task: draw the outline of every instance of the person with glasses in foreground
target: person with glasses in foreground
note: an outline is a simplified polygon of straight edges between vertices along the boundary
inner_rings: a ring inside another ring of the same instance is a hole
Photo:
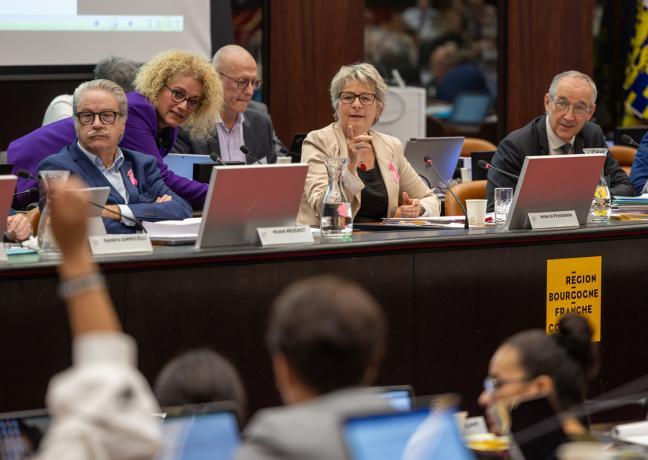
[[[274,132],[270,118],[249,106],[255,91],[261,87],[262,82],[257,77],[257,65],[253,56],[245,49],[237,45],[226,45],[218,50],[213,57],[212,64],[221,77],[225,102],[217,119],[216,127],[208,139],[197,138],[182,127],[172,150],[175,153],[211,155],[215,159],[227,162],[253,163],[256,159],[275,164],[277,156],[273,138]],[[250,153],[247,155],[240,150],[241,145],[246,145]]]
[[[122,88],[109,80],[91,80],[80,85],[74,92],[73,105],[76,132],[78,140],[63,148],[59,153],[49,156],[39,164],[38,170],[68,170],[93,187],[111,187],[106,209],[102,210],[102,216],[108,233],[133,233],[136,229],[132,219],[152,221],[163,220],[179,220],[190,217],[192,213],[190,205],[167,187],[162,178],[155,157],[117,146],[124,134],[128,111],[126,97]],[[41,197],[41,206],[45,201],[45,197]]]
[[[163,159],[170,151],[176,139],[180,124],[188,128],[194,136],[206,138],[211,134],[224,101],[220,78],[207,59],[195,53],[177,50],[160,52],[140,68],[135,80],[136,91],[127,94],[128,110],[123,138],[119,144],[121,147],[150,155],[154,157],[166,185],[179,196],[187,201],[196,209],[202,209],[207,191],[207,185],[174,174],[164,163]],[[75,116],[44,126],[12,142],[8,148],[8,157],[14,165],[14,171],[25,169],[35,176],[37,165],[46,157],[57,152],[75,140]],[[17,192],[22,192],[38,185],[34,179],[18,178]],[[16,197],[23,207],[35,199],[27,193]]]
[[[516,175],[520,174],[526,155],[545,155],[582,154],[584,148],[607,148],[606,140],[600,127],[590,121],[596,108],[597,88],[590,76],[577,71],[566,71],[555,76],[544,98],[546,114],[538,117],[525,126],[511,133],[500,142],[491,163],[495,167]],[[612,195],[625,196],[635,196],[635,191],[627,175],[608,151],[604,167],[604,172]],[[491,168],[488,173],[487,195],[489,212],[494,208],[494,189],[498,187],[516,187],[518,181]]]
[[[479,398],[479,404],[486,408],[486,418],[492,432],[504,434],[508,410],[523,401],[540,397],[547,397],[556,414],[584,403],[588,381],[595,376],[599,368],[598,354],[592,342],[592,331],[586,319],[580,316],[572,315],[563,317],[559,322],[557,334],[547,335],[544,330],[536,329],[521,332],[507,339],[496,351],[490,361],[488,375],[484,382],[484,390]],[[572,417],[561,417],[563,431],[568,435],[576,436],[585,434],[587,430],[585,421]]]
[[[328,158],[348,158],[347,168],[343,171],[342,184],[351,205],[354,222],[378,221],[385,217],[403,217],[436,216],[440,214],[440,202],[415,171],[404,156],[402,143],[396,138],[371,129],[378,120],[384,107],[387,86],[375,67],[367,63],[360,63],[341,67],[331,82],[330,93],[335,122],[326,127],[309,133],[302,146],[302,161],[309,165],[304,194],[301,200],[297,223],[319,226],[321,204],[328,185],[328,177],[325,162]]]

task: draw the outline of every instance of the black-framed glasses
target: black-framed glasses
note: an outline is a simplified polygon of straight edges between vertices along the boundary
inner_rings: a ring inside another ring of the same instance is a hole
[[[237,79],[229,76],[222,72],[219,72],[219,74],[235,82],[238,89],[247,89],[248,85],[252,85],[253,89],[255,90],[259,89],[262,85],[262,81],[260,80]]]
[[[374,103],[376,99],[376,95],[371,93],[362,93],[358,94],[351,92],[341,92],[339,98],[342,103],[346,104],[350,104],[354,103],[354,102],[357,97],[362,105],[370,105]]]
[[[98,116],[102,124],[107,125],[112,125],[115,121],[118,115],[122,115],[120,112],[110,111],[95,112],[87,111],[76,113],[76,116],[82,125],[89,125],[93,124],[96,117]]]
[[[483,386],[484,390],[488,393],[491,394],[503,387],[505,385],[515,383],[524,383],[530,380],[528,377],[524,377],[513,379],[501,379],[493,377],[488,376],[484,379]]]
[[[191,110],[195,110],[202,105],[202,100],[199,96],[188,97],[183,90],[176,88],[171,88],[170,86],[166,85],[170,92],[172,101],[179,104],[187,100],[187,108]]]
[[[590,113],[591,107],[583,102],[577,102],[572,104],[566,99],[561,97],[557,100],[551,99],[553,103],[555,109],[559,112],[567,112],[570,106],[573,107],[573,114],[579,117],[583,117],[586,116]]]

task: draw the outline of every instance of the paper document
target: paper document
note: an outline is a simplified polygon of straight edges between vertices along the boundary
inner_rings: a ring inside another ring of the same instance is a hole
[[[144,222],[142,223],[150,238],[165,237],[165,238],[174,237],[197,237],[201,220],[198,216],[197,218],[189,218],[182,220],[173,220],[153,222]]]
[[[627,423],[629,424],[618,425],[612,430],[612,434],[615,438],[623,441],[641,445],[648,446],[648,421],[642,421],[644,422]]]

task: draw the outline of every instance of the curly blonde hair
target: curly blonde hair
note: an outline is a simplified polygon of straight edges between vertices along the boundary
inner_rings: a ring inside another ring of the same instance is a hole
[[[195,138],[204,139],[209,137],[216,125],[217,116],[220,114],[223,103],[223,91],[220,77],[206,58],[194,52],[173,49],[161,52],[152,58],[140,68],[135,80],[135,88],[157,108],[160,106],[158,98],[161,90],[179,76],[189,76],[202,83],[203,87],[202,103],[186,120],[183,125]]]

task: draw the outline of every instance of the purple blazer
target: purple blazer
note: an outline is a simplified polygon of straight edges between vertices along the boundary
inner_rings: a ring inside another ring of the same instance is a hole
[[[154,156],[165,184],[174,192],[189,202],[196,209],[202,209],[207,191],[208,185],[175,175],[162,160],[169,152],[177,136],[178,128],[171,128],[171,144],[165,147],[159,147],[157,143],[158,135],[158,115],[154,106],[142,95],[136,92],[127,93],[128,113],[124,137],[119,146]],[[76,139],[74,119],[70,117],[44,126],[10,143],[7,150],[8,162],[14,164],[13,173],[23,169],[36,176],[39,163],[48,156],[57,153]],[[18,178],[17,192],[23,192],[32,187],[38,187],[37,180]],[[27,193],[16,195],[16,200],[21,208],[32,202],[38,201],[38,197]]]

